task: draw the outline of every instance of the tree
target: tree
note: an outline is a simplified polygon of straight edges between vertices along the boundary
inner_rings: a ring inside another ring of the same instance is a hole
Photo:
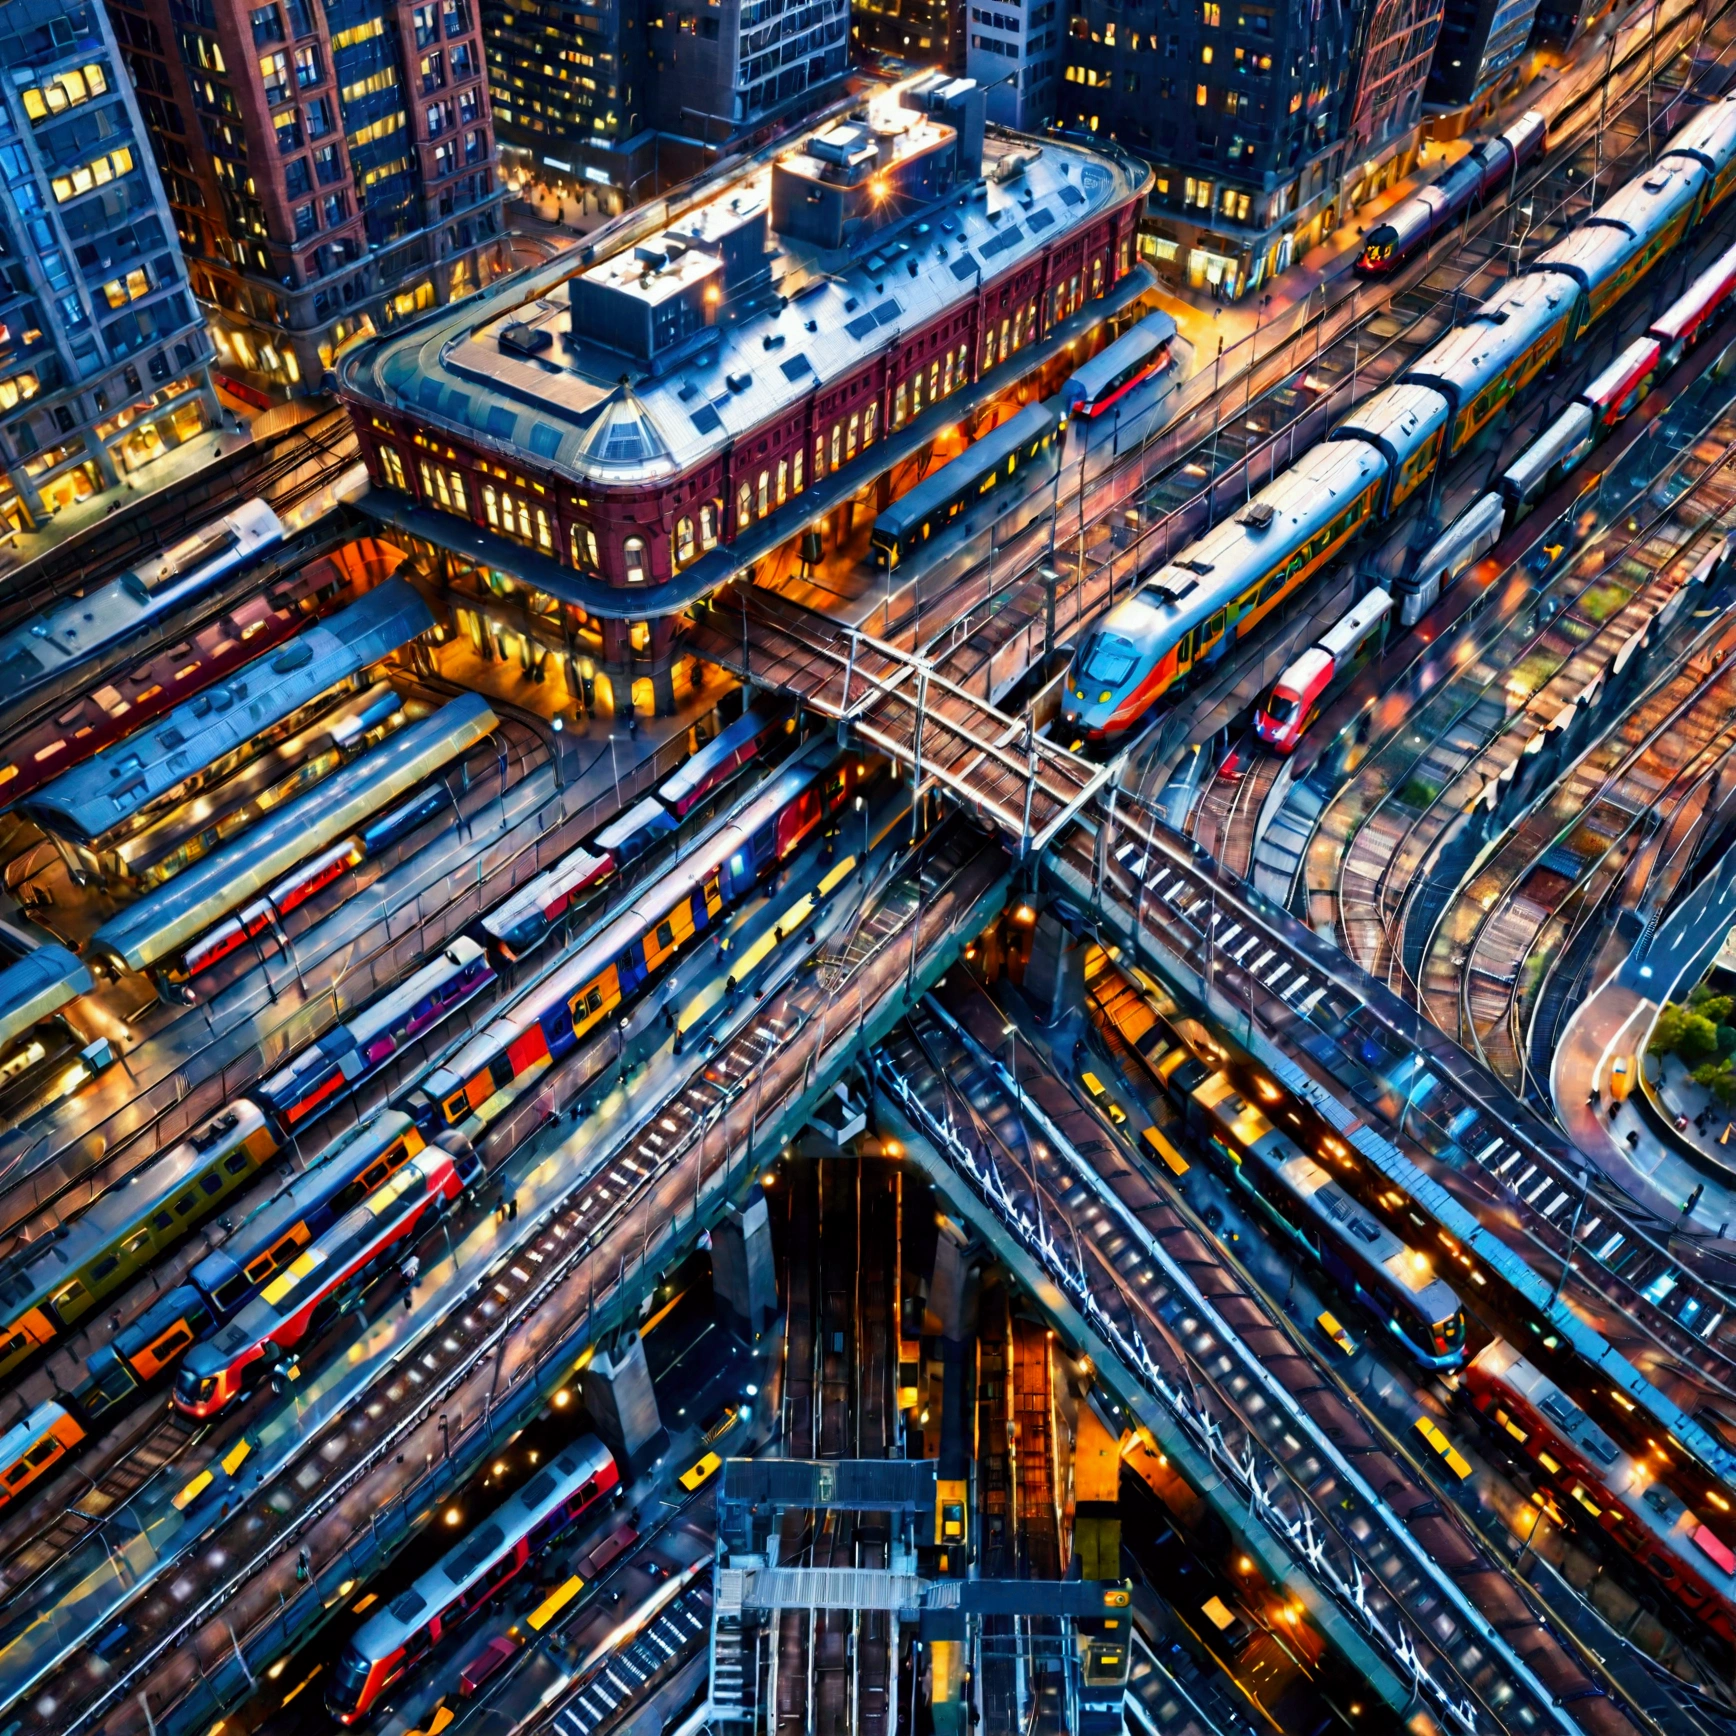
[[[1706,1089],[1719,1104],[1727,1108],[1736,1105],[1736,1073],[1729,1059],[1705,1063],[1695,1068],[1691,1075],[1693,1081]]]
[[[1649,1047],[1654,1054],[1676,1053],[1690,1068],[1719,1055],[1717,1025],[1702,1013],[1669,1003],[1660,1012]]]

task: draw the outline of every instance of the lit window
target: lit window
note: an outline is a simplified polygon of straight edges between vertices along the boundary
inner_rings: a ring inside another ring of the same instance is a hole
[[[646,546],[642,539],[633,536],[625,542],[623,551],[625,560],[626,576],[629,583],[644,583],[646,576],[644,560]]]
[[[737,502],[738,530],[745,530],[751,522],[751,514],[752,502],[750,485],[745,482],[739,485]]]
[[[757,502],[758,514],[763,517],[770,511],[770,477],[768,471],[763,470],[759,473],[757,487]]]
[[[717,545],[717,520],[721,515],[722,507],[720,502],[714,506],[711,502],[702,505],[700,512],[700,540],[702,549],[709,550]]]
[[[388,485],[400,491],[408,493],[409,489],[401,457],[393,447],[382,445],[378,450],[385,479]]]
[[[678,567],[683,566],[692,561],[697,554],[693,519],[683,516],[678,520],[674,543],[674,564]]]

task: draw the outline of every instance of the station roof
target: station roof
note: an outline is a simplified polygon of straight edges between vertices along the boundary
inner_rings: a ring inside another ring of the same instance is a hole
[[[79,959],[63,946],[47,943],[0,971],[0,1044],[7,1043],[93,986],[89,971]]]
[[[427,605],[408,582],[393,578],[327,620],[319,621],[175,709],[156,724],[129,736],[62,775],[20,804],[24,811],[56,834],[88,843],[102,836],[181,783],[217,763],[255,735],[286,718],[342,680],[373,664],[434,624]]]
[[[983,176],[934,201],[904,205],[854,247],[827,250],[780,232],[768,234],[770,279],[752,293],[725,298],[704,340],[679,346],[672,360],[641,364],[573,329],[572,279],[588,276],[665,303],[694,279],[709,277],[731,229],[757,217],[770,203],[774,170],[820,181],[830,161],[811,154],[844,128],[833,126],[794,146],[784,145],[709,188],[686,211],[665,216],[649,238],[670,251],[667,269],[647,260],[645,229],[624,233],[615,251],[592,264],[582,249],[476,299],[426,317],[411,330],[358,347],[341,365],[345,390],[526,465],[561,472],[582,483],[640,484],[687,472],[880,351],[901,333],[930,323],[981,282],[1015,271],[1046,246],[1138,192],[1147,171],[1106,151],[991,132],[983,147]],[[869,98],[864,120],[907,158],[933,150],[945,124],[901,106],[898,86]]]

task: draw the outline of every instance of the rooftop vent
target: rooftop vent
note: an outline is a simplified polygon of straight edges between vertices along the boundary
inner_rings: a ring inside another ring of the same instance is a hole
[[[1275,509],[1269,502],[1257,501],[1247,505],[1245,509],[1237,518],[1237,523],[1255,532],[1263,532],[1269,529],[1275,518]]]
[[[502,349],[524,356],[534,356],[552,347],[553,336],[546,328],[521,322],[514,322],[503,327],[499,334],[499,342]]]

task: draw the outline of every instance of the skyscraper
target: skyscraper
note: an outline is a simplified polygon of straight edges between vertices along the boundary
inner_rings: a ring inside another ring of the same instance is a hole
[[[767,122],[808,112],[841,90],[849,61],[850,0],[486,0],[485,27],[491,89],[503,146],[539,179],[570,178],[604,194],[617,209],[689,174]]]
[[[858,49],[868,57],[883,55],[915,67],[930,66],[944,70],[963,71],[967,7],[959,0],[855,0],[851,10],[850,31]]]
[[[361,334],[473,290],[505,264],[493,138],[475,0],[422,0],[400,6],[377,0],[109,0],[162,172],[196,293],[209,309],[222,373],[246,393],[275,395],[317,389],[339,346]]]
[[[1281,5],[1224,0],[1181,6],[1176,0],[1073,0],[1056,121],[1067,129],[1115,140],[1150,160],[1156,169],[1143,248],[1164,275],[1226,297],[1244,296],[1335,227],[1340,215],[1340,188],[1349,149],[1345,128],[1355,76],[1353,49],[1365,0]]]
[[[39,525],[78,500],[112,487],[214,421],[220,412],[208,373],[212,347],[192,298],[164,195],[110,26],[97,0],[15,0],[0,10],[0,59],[8,74],[0,104],[0,435],[4,468],[0,517],[16,528]]]
[[[987,91],[987,116],[997,124],[1024,131],[1039,131],[1054,119],[1066,21],[1066,0],[1003,0],[1001,5],[972,3],[967,6],[965,69]]]
[[[1354,46],[1355,78],[1347,129],[1348,157],[1342,207],[1348,212],[1408,174],[1416,161],[1423,96],[1441,23],[1444,0],[1374,0],[1363,9]]]
[[[1447,0],[1426,94],[1432,104],[1455,107],[1472,107],[1492,101],[1497,86],[1521,58],[1529,41],[1538,8],[1538,0]]]

